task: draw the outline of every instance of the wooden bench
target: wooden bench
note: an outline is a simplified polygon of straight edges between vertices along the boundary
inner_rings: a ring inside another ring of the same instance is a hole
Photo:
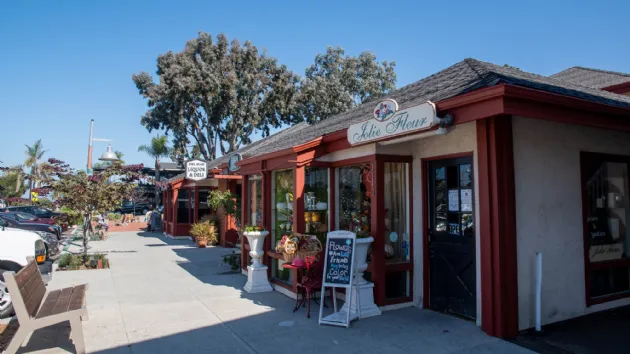
[[[19,328],[6,350],[7,354],[14,354],[22,344],[26,345],[31,334],[35,330],[66,321],[70,321],[71,331],[70,337],[74,344],[77,353],[85,353],[85,348],[81,321],[88,319],[86,304],[86,296],[87,284],[46,292],[46,288],[35,260],[31,262],[17,273],[11,272],[4,272],[5,281],[12,299],[13,305],[19,324]]]

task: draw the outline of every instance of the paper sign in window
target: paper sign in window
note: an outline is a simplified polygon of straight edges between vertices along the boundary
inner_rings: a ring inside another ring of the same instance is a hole
[[[448,210],[451,211],[459,211],[459,201],[458,190],[449,190],[448,193]]]
[[[470,189],[463,189],[460,191],[461,197],[461,211],[464,212],[471,212],[472,210],[472,190]]]

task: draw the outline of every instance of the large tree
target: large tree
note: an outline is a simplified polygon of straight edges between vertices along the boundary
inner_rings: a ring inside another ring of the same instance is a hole
[[[150,156],[155,160],[155,180],[160,182],[160,159],[167,157],[171,154],[171,149],[168,145],[168,141],[166,136],[162,135],[163,136],[158,135],[157,137],[152,137],[150,145],[143,145],[139,146],[138,151],[147,153]],[[156,183],[155,198],[155,207],[157,208],[160,198],[160,188]]]
[[[158,57],[157,68],[159,82],[155,82],[150,74],[143,72],[132,76],[141,95],[148,100],[149,109],[142,118],[141,122],[148,130],[161,129],[173,134],[174,155],[180,162],[191,154],[189,146],[198,146],[199,153],[207,160],[214,160],[219,146],[222,154],[233,151],[250,142],[250,134],[258,128],[266,135],[272,127],[279,127],[285,123],[291,123],[295,120],[297,88],[300,79],[283,65],[279,65],[276,60],[259,51],[251,42],[247,41],[242,45],[236,39],[230,43],[225,35],[219,34],[215,42],[211,36],[205,33],[199,33],[198,37],[189,41],[182,52],[177,53],[169,52]]]
[[[301,85],[300,105],[302,114],[306,120],[311,122],[321,120],[344,112],[360,104],[383,96],[395,88],[396,80],[396,75],[394,71],[395,62],[378,62],[375,55],[370,52],[363,52],[358,57],[346,56],[344,50],[340,47],[328,47],[325,54],[317,54],[314,64],[305,70],[306,76]]]
[[[140,172],[144,166],[140,165],[123,166],[115,163],[102,171],[95,171],[92,175],[88,175],[83,171],[74,172],[62,161],[50,159],[50,165],[56,176],[55,180],[51,182],[51,187],[58,196],[57,203],[79,213],[83,218],[83,252],[87,255],[88,243],[88,231],[92,229],[92,213],[102,213],[115,209],[124,199],[128,199],[132,194],[137,182],[141,177]]]
[[[26,191],[27,187],[22,178],[23,172],[21,168],[17,167],[13,168],[2,169],[4,171],[0,177],[0,196],[6,198],[10,198],[21,197]]]

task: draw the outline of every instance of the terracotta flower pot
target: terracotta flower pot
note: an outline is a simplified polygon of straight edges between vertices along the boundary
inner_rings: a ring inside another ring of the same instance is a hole
[[[204,240],[198,239],[197,240],[197,246],[200,248],[206,248],[207,244],[207,240],[203,239]]]

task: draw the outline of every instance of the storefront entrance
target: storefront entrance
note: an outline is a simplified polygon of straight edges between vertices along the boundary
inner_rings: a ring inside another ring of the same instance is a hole
[[[428,164],[429,181],[429,224],[428,236],[429,254],[429,282],[430,306],[439,311],[474,319],[476,315],[476,282],[475,237],[472,156],[432,161]]]

